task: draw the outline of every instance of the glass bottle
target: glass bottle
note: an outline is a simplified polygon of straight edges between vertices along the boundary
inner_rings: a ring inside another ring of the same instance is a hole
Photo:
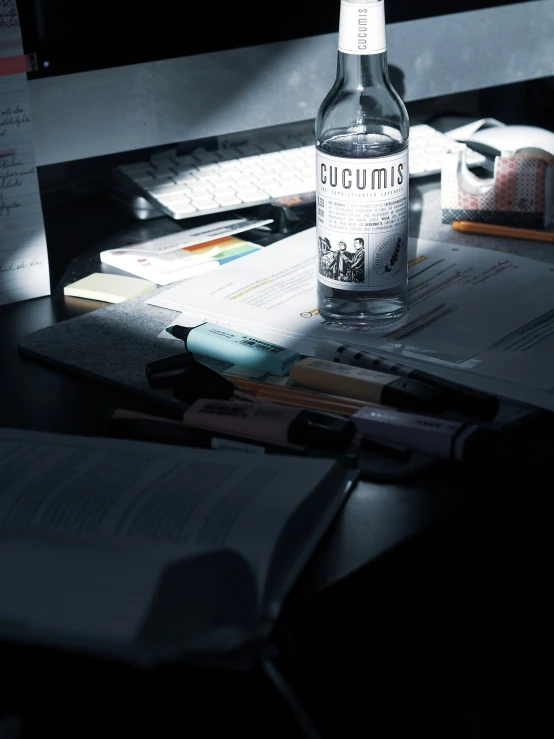
[[[383,325],[402,316],[407,308],[408,186],[408,153],[409,121],[405,106],[389,80],[386,47],[384,0],[341,0],[337,71],[335,83],[320,106],[315,123],[317,186],[318,308],[322,318],[340,325],[367,327]]]

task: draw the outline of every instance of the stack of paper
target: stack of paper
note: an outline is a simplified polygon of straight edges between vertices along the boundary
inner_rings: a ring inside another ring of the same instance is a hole
[[[184,314],[175,322],[191,326],[205,321],[233,327],[251,335],[295,350],[304,355],[313,355],[316,344],[323,339],[341,340],[384,355],[399,355],[404,363],[491,393],[554,410],[554,272],[550,264],[489,250],[421,240],[417,241],[417,256],[409,266],[410,307],[406,318],[378,332],[340,329],[323,321],[317,311],[315,229],[310,229],[263,249],[209,277],[197,277],[183,289],[178,286],[152,298],[147,302]]]
[[[269,220],[262,221],[243,218],[239,218],[223,222],[186,230],[138,244],[119,249],[105,251],[100,254],[101,261],[136,276],[152,281],[159,285],[167,285],[216,269],[221,265],[260,249],[257,245],[231,235],[272,222]]]

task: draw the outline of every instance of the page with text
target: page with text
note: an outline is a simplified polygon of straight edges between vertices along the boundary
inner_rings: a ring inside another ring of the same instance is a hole
[[[23,50],[19,17],[15,0],[0,0],[0,305],[50,294],[49,266],[46,239],[35,159],[30,102],[26,68],[28,62]]]

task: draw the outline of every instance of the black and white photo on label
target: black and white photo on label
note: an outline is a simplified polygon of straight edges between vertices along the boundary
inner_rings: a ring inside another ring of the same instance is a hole
[[[350,283],[363,283],[365,279],[365,240],[361,237],[355,237],[349,245],[343,238],[339,240],[333,245],[327,236],[318,238],[319,264],[319,274],[331,280]]]

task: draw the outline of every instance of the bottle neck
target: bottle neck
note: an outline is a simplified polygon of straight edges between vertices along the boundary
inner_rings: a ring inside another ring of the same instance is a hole
[[[338,54],[337,77],[346,86],[350,88],[370,87],[388,83],[388,68],[387,63],[384,0],[342,0],[341,7],[338,43]]]
[[[339,50],[337,61],[337,80],[341,81],[344,87],[351,89],[361,89],[371,87],[385,86],[389,83],[388,64],[386,51],[379,54],[371,54],[363,55],[344,53]]]

